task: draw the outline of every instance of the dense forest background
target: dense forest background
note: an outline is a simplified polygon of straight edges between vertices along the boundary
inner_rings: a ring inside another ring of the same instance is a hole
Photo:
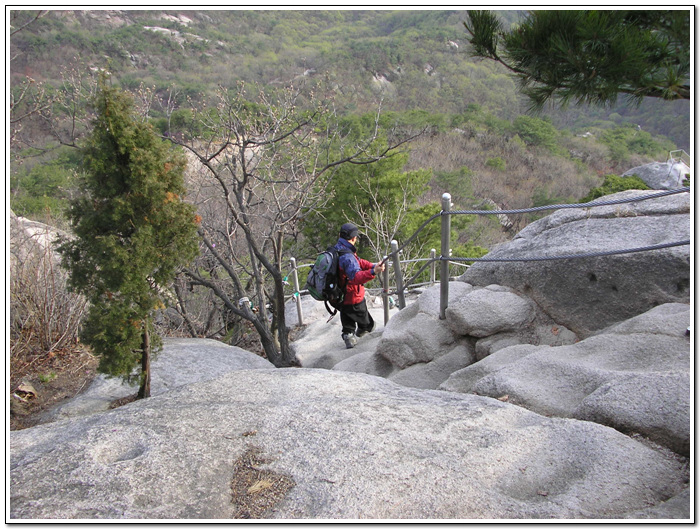
[[[130,91],[146,88],[165,98],[174,93],[174,106],[210,98],[217,86],[233,87],[241,81],[274,87],[325,75],[334,88],[339,114],[347,116],[376,112],[378,108],[412,130],[428,127],[429,132],[411,144],[404,171],[430,170],[431,176],[424,202],[435,200],[444,190],[452,193],[457,207],[481,207],[485,204],[511,208],[581,200],[609,174],[618,174],[649,161],[664,161],[672,149],[690,150],[690,103],[647,100],[637,107],[622,100],[612,108],[584,107],[550,108],[537,115],[526,114],[527,103],[504,68],[492,62],[471,59],[464,27],[465,11],[398,10],[364,11],[269,10],[249,11],[230,10],[76,11],[51,11],[11,36],[10,88],[16,91],[28,77],[60,91],[68,71],[79,68],[94,72],[107,69],[114,83]],[[52,218],[61,218],[60,208],[71,193],[70,179],[76,161],[69,150],[42,150],[52,139],[39,120],[23,122],[23,133],[33,144],[13,144],[11,204],[17,214],[38,218],[50,211]],[[507,237],[492,217],[473,223],[467,236],[486,247]],[[507,24],[517,24],[520,11],[499,11]],[[28,21],[36,12],[20,12],[13,25]],[[154,123],[165,131],[164,119],[155,112]]]

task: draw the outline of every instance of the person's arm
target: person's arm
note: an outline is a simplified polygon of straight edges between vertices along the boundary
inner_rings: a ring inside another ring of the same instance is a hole
[[[340,258],[340,265],[347,276],[348,284],[353,285],[362,285],[373,279],[375,276],[373,272],[373,263],[365,260],[356,258],[353,254],[343,254]]]
[[[374,263],[370,262],[362,259],[360,259],[360,265],[362,270],[370,270],[375,277],[383,271],[385,266],[382,262]]]

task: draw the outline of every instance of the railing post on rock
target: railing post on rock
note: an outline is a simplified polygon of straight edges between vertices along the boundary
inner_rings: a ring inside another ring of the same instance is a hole
[[[435,283],[436,281],[436,253],[437,255],[436,249],[431,249],[430,254],[430,258],[431,262],[430,267],[430,281],[431,285]]]
[[[382,278],[383,285],[382,296],[383,307],[384,317],[384,325],[386,326],[390,318],[389,291],[389,273],[388,266],[385,265]],[[388,256],[384,256],[383,262],[387,263]]]
[[[290,260],[292,271],[292,277],[294,292],[294,296],[296,301],[296,305],[298,317],[298,325],[301,326],[303,325],[303,317],[301,299],[298,276],[296,263],[296,259],[291,256]]]
[[[441,250],[440,297],[440,311],[439,318],[443,320],[446,319],[446,309],[448,304],[449,290],[449,269],[450,247],[451,216],[449,212],[452,206],[450,193],[444,193],[442,197],[441,234]]]
[[[392,240],[391,245],[393,264],[397,289],[398,305],[399,310],[405,309],[405,297],[402,273],[400,265],[399,246],[397,240]]]

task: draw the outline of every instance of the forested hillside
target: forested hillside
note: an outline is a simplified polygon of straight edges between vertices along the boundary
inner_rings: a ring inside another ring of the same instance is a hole
[[[428,125],[430,133],[413,142],[406,170],[431,169],[433,197],[448,189],[463,205],[477,205],[486,200],[511,207],[524,207],[549,202],[579,200],[608,173],[618,173],[649,160],[663,160],[674,147],[689,150],[689,102],[646,101],[638,107],[621,103],[614,108],[548,109],[543,115],[525,116],[526,104],[506,70],[496,63],[470,59],[464,25],[465,11],[240,10],[118,10],[63,11],[55,9],[12,34],[11,86],[16,94],[28,77],[52,90],[62,88],[66,76],[82,70],[86,72],[110,71],[112,82],[128,90],[149,89],[152,96],[164,98],[173,92],[171,104],[177,108],[212,98],[216,87],[234,87],[241,81],[276,87],[324,76],[333,88],[340,115],[360,115],[380,109],[415,130]],[[68,193],[66,181],[72,164],[70,153],[32,158],[25,156],[52,139],[39,120],[24,120],[21,137],[12,147],[24,164],[12,164],[12,192],[18,212],[31,215]],[[31,21],[37,11],[13,12],[10,22],[16,29]],[[514,10],[500,12],[508,24],[516,24],[520,13]],[[151,106],[151,116],[164,132],[157,107]]]

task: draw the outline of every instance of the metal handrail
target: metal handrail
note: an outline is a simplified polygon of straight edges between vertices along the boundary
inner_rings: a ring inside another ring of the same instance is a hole
[[[452,215],[463,215],[467,214],[486,215],[519,214],[564,209],[581,209],[638,202],[681,193],[690,193],[689,186],[677,189],[662,191],[654,194],[611,200],[598,199],[587,203],[550,205],[530,208],[507,210],[452,210],[451,194],[447,193],[442,195],[442,211],[432,216],[401,246],[395,240],[391,242],[391,252],[380,261],[394,267],[400,311],[405,306],[404,291],[413,286],[413,282],[431,265],[431,281],[420,285],[435,284],[435,263],[440,262],[440,319],[444,319],[449,293],[449,264],[469,267],[468,263],[483,261],[497,262],[540,261],[571,259],[598,256],[606,256],[653,250],[691,244],[689,240],[662,244],[638,248],[560,256],[516,258],[459,258],[451,256],[450,242],[451,220]],[[400,253],[427,225],[438,217],[441,217],[441,254],[437,258],[435,249],[431,250],[431,257],[406,260],[402,261],[398,259]],[[313,266],[313,263],[297,266],[295,259],[291,258],[295,292],[291,295],[296,297],[300,326],[302,322],[302,312],[299,298],[303,292],[299,291],[296,271],[301,268]],[[402,263],[418,263],[425,263],[413,277],[404,284],[401,268]],[[384,285],[381,290],[384,300],[385,325],[388,321],[388,265],[384,273]]]

